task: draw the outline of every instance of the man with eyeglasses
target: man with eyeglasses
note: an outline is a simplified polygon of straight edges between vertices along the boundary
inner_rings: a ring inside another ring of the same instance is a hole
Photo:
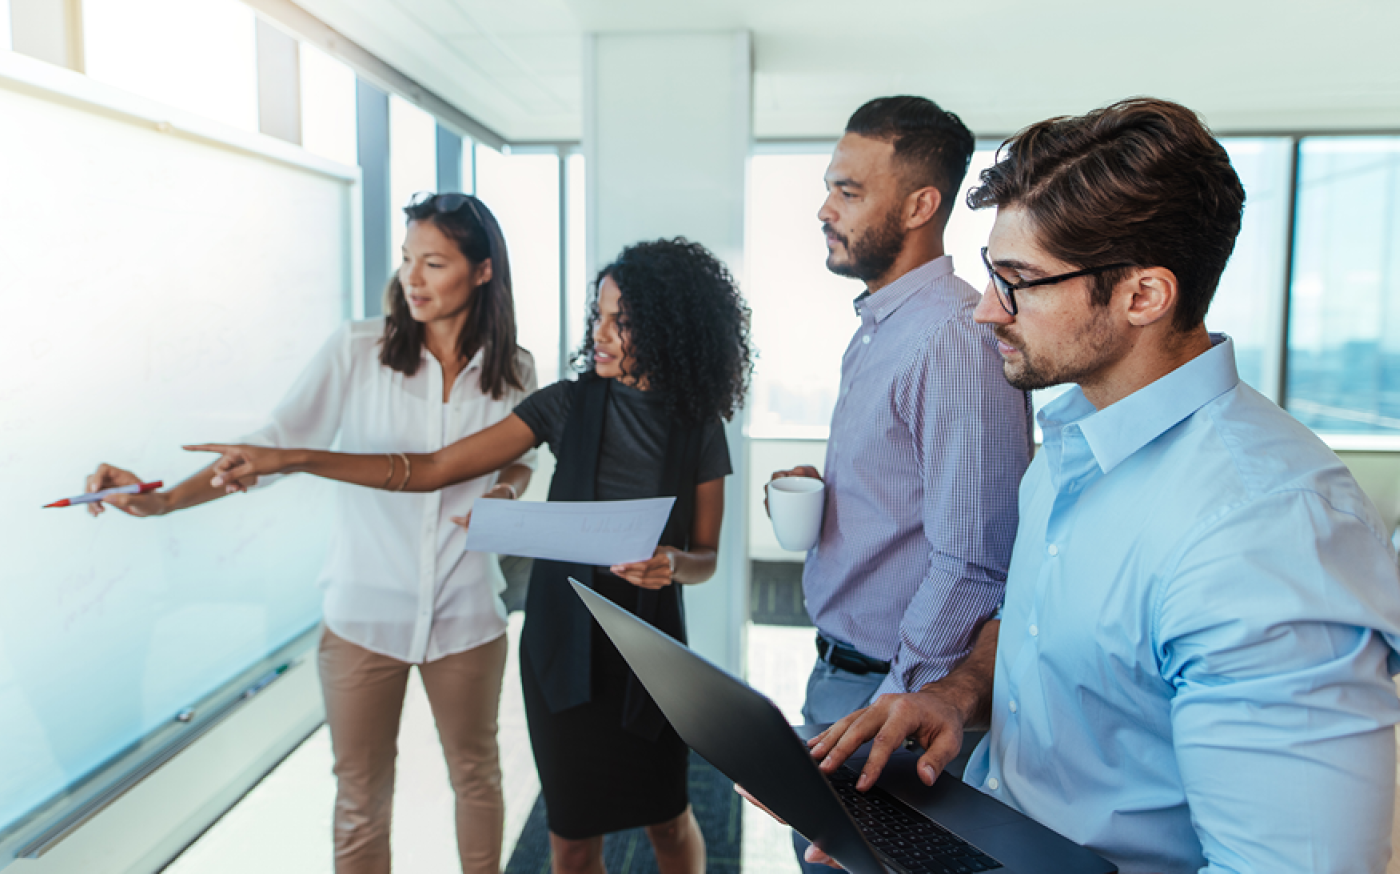
[[[1383,871],[1389,857],[1400,707],[1392,677],[1400,668],[1400,580],[1383,523],[1346,468],[1312,433],[1238,379],[1231,339],[1207,333],[1203,319],[1240,227],[1245,194],[1224,150],[1191,110],[1165,101],[1135,98],[1080,117],[1042,121],[1011,138],[968,202],[999,210],[984,256],[991,280],[976,317],[994,327],[1008,382],[1026,390],[1064,383],[1075,385],[1038,414],[1045,440],[1021,487],[1020,518],[1003,607],[981,630],[970,656],[945,677],[911,694],[887,696],[836,724],[812,746],[824,769],[832,769],[866,739],[877,738],[859,784],[869,786],[896,745],[911,736],[925,748],[918,773],[929,784],[959,751],[964,728],[991,722],[963,779],[1117,863],[1125,873]]]

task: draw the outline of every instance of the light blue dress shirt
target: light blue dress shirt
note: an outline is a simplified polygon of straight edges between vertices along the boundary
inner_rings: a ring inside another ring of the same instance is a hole
[[[967,781],[1133,872],[1383,872],[1389,855],[1400,705],[1391,676],[1400,670],[1400,586],[1395,557],[1374,508],[1336,456],[1310,431],[1239,380],[1229,339],[1216,335],[1213,348],[1142,390],[1097,411],[1076,387],[1039,413],[1045,441],[1020,488],[1020,525],[1009,572],[996,661],[992,728],[965,771]]]

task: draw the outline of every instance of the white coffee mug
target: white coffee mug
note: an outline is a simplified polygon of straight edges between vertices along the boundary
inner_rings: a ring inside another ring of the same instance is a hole
[[[768,507],[775,534],[780,544],[785,550],[806,551],[816,545],[819,536],[824,506],[824,485],[822,481],[811,477],[789,476],[770,481],[767,487]]]

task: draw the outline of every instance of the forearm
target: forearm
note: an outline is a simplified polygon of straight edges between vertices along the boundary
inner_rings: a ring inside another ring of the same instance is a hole
[[[996,647],[999,634],[1000,620],[990,619],[983,624],[968,656],[943,678],[923,686],[920,691],[936,694],[960,713],[966,728],[984,727],[990,723],[993,681],[995,670]]]
[[[943,677],[968,656],[983,622],[995,613],[1005,594],[1004,577],[965,558],[940,551],[930,556],[927,571],[899,618],[890,674],[880,686],[879,693],[914,691]]]
[[[533,471],[527,464],[512,464],[501,471],[497,480],[497,485],[509,485],[517,499],[523,496],[530,483]]]
[[[350,454],[322,450],[296,449],[287,451],[288,463],[282,466],[283,471],[291,473],[300,472],[359,486],[393,491],[424,492],[434,491],[450,483],[443,481],[441,465],[435,462],[434,455],[409,453]]]
[[[163,499],[160,509],[160,515],[190,508],[225,496],[227,492],[224,487],[211,485],[215,475],[214,464],[210,464],[190,476],[166,492],[158,493]]]
[[[672,550],[672,561],[674,569],[672,577],[676,582],[686,584],[701,583],[707,581],[713,576],[717,566],[717,549],[705,547],[686,551]]]

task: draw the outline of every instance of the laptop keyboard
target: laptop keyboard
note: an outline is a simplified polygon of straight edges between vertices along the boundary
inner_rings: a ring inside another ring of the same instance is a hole
[[[1002,864],[878,787],[863,793],[856,789],[858,773],[844,765],[828,776],[838,796],[871,845],[891,862],[912,874],[969,874],[1001,868]]]

